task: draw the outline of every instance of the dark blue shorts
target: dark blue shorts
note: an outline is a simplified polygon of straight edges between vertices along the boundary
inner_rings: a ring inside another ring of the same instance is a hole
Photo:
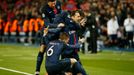
[[[59,75],[64,75],[65,72],[69,69],[70,69],[71,65],[71,62],[69,58],[64,58],[66,59],[59,60],[59,62],[58,63],[46,62],[46,70],[48,74],[49,75],[56,75],[61,74]]]
[[[127,40],[133,40],[133,35],[134,33],[132,32],[126,32]]]
[[[117,40],[117,36],[118,35],[114,34],[109,36],[110,40]]]

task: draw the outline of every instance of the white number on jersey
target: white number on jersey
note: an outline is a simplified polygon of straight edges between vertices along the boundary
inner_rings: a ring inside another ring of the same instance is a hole
[[[55,46],[51,46],[48,50],[47,52],[47,56],[51,56],[53,53],[53,49],[51,49]]]

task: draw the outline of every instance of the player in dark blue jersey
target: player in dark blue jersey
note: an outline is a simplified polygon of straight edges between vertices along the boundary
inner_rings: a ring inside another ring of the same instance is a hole
[[[70,39],[69,44],[71,44],[76,45],[74,44],[78,43],[79,37],[80,37],[78,31],[82,29],[80,28],[83,27],[83,23],[81,23],[81,21],[84,15],[82,12],[83,11],[75,10],[77,11],[72,11],[70,14],[70,19],[66,19],[65,24],[66,25],[67,25],[68,32],[71,40]],[[77,63],[77,67],[76,65],[72,67],[72,69],[73,75],[76,75],[77,73],[77,72],[81,71],[82,75],[86,75],[86,73],[84,69],[84,67],[83,69],[81,63],[80,65],[80,59],[78,54],[78,50],[80,49],[74,49],[73,48],[72,53],[69,54],[68,52],[71,50],[67,49],[62,55],[62,58],[74,58],[78,60],[76,61],[79,61],[79,63]]]
[[[69,40],[69,35],[66,33],[61,33],[60,38],[61,39],[57,40],[49,42],[49,43],[46,50],[46,62],[45,64],[46,70],[48,73],[48,75],[60,75],[64,74],[62,75],[67,75],[66,71],[69,69],[70,69],[70,67],[74,65],[77,66],[77,68],[76,66],[78,72],[76,73],[81,74],[81,70],[80,72],[81,68],[80,65],[76,60],[77,59],[72,58],[68,58],[60,59],[61,54],[65,51],[63,50],[66,50],[67,47],[69,49],[80,48],[80,45],[79,44],[73,45],[69,45],[67,44]]]
[[[50,25],[48,26],[54,26],[55,28],[55,24],[53,24],[53,22],[55,18],[56,15],[61,13],[61,5],[60,1],[56,0],[48,0],[48,1],[41,9],[42,18],[43,18],[46,26]]]
[[[60,14],[62,15],[56,16],[54,23],[64,23],[65,24],[64,31],[68,33],[70,37],[69,44],[74,44],[78,43],[79,36],[78,35],[78,30],[80,30],[82,26],[80,23],[81,20],[83,15],[81,11],[78,10],[69,12],[64,11]],[[65,55],[66,58],[66,56],[71,57],[75,57],[78,61],[79,59],[79,57],[77,52],[79,51],[77,50],[73,50],[75,51],[71,53],[75,53],[73,54]],[[64,56],[63,57],[64,59]]]
[[[48,2],[42,7],[41,12],[43,18],[45,22],[45,25],[43,29],[42,28],[42,32],[41,35],[42,33],[41,40],[40,49],[37,57],[36,70],[35,74],[38,75],[39,75],[41,65],[43,60],[44,54],[46,47],[47,44],[50,40],[58,38],[58,37],[54,35],[56,33],[50,33],[45,36],[43,36],[44,32],[44,29],[47,29],[45,28],[49,26],[49,28],[54,27],[55,28],[59,27],[63,27],[65,25],[61,24],[57,25],[58,24],[53,24],[53,20],[54,20],[56,13],[54,11],[54,10],[56,6],[58,12],[57,13],[60,13],[61,9],[59,0],[57,3],[56,0],[48,0]],[[49,35],[50,34],[52,35]],[[54,38],[51,38],[52,37]]]
[[[50,41],[55,40],[59,38],[59,34],[62,28],[49,28],[49,26],[43,30],[43,32],[41,40],[41,45],[37,58],[36,69],[36,73],[34,74],[39,75],[41,65],[43,60],[44,54],[45,51],[47,46]]]
[[[70,37],[69,44],[71,44],[76,45],[74,44],[78,43],[79,36],[77,35],[79,34],[78,31],[83,27],[83,23],[86,21],[81,22],[81,20],[84,14],[82,14],[82,12],[78,10],[74,11],[69,12],[71,13],[67,12],[62,12],[62,14],[56,17],[56,18],[55,22],[58,23],[64,23],[65,25],[64,31],[68,33]],[[78,49],[74,49],[72,50],[66,49],[62,54],[62,58],[74,58],[78,60],[79,61],[80,61],[78,53]],[[86,73],[84,69],[82,69],[83,73],[82,71],[83,75],[86,75]],[[75,72],[78,71],[76,69],[78,68],[74,68],[77,66],[75,66],[73,67]]]

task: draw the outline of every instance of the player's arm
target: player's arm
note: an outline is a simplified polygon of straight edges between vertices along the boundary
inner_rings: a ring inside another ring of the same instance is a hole
[[[66,47],[66,48],[71,49],[77,49],[81,47],[81,44],[78,43],[74,45],[67,44]]]
[[[57,33],[61,31],[61,28],[52,28],[47,31],[50,33]]]
[[[67,50],[65,52],[66,54],[70,54],[76,49],[80,48],[80,44],[72,45],[68,45],[70,44],[66,45],[65,44],[65,49],[63,50]]]

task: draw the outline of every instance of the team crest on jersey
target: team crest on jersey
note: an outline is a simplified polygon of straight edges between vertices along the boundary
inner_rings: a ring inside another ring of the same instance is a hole
[[[52,11],[48,12],[51,13],[52,13]]]

